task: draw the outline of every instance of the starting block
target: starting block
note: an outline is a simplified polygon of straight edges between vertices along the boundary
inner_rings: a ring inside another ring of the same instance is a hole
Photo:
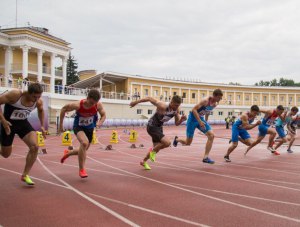
[[[47,152],[45,148],[40,150],[39,150],[38,154],[47,154]]]
[[[117,131],[113,130],[112,133],[110,141],[110,143],[118,143],[118,135]]]
[[[69,150],[73,150],[73,146],[69,146],[68,149]]]
[[[136,130],[130,130],[129,142],[136,142],[138,134]]]
[[[94,130],[93,133],[92,137],[92,141],[91,144],[98,144],[99,142],[96,134],[96,130]]]
[[[112,145],[106,145],[108,146],[104,149],[107,150],[112,150]]]
[[[72,139],[70,131],[65,131],[63,134],[62,141],[62,145],[67,146],[71,146],[72,144]]]
[[[140,148],[144,148],[144,145],[142,144],[139,145]]]
[[[42,136],[42,132],[37,131],[36,133],[37,135],[37,143],[39,147],[45,146],[43,134]]]
[[[132,148],[137,148],[135,144],[133,144],[129,147]]]

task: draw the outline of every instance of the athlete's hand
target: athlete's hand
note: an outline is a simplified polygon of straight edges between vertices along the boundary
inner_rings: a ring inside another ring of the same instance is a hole
[[[98,121],[96,125],[96,128],[100,128],[101,127],[103,123],[99,121]]]
[[[10,126],[12,126],[12,125],[9,121],[5,120],[3,122],[2,120],[2,125],[7,135],[10,135],[11,131]]]
[[[201,128],[204,130],[206,129],[205,125],[206,124],[202,121],[199,122]]]
[[[46,138],[46,131],[44,127],[41,127],[42,134],[44,138],[45,140]]]
[[[131,109],[133,107],[138,104],[137,103],[136,101],[133,101],[129,104]]]
[[[261,121],[259,119],[256,123],[256,125],[260,125],[261,123]]]
[[[185,114],[183,113],[180,120],[182,121],[180,122],[183,122],[187,120],[187,118]]]

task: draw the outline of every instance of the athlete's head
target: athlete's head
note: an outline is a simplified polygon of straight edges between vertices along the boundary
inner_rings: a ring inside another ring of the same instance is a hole
[[[221,99],[222,101],[223,93],[221,90],[221,89],[215,89],[213,92],[213,98],[215,102],[219,102]]]
[[[284,107],[282,105],[278,105],[276,109],[276,111],[277,115],[281,115],[284,111]]]
[[[259,107],[256,105],[252,105],[250,109],[250,112],[251,116],[255,116],[253,117],[257,116],[258,112],[259,114]]]
[[[100,93],[99,91],[95,89],[91,89],[88,93],[87,97],[87,101],[89,105],[94,105],[98,103],[101,97]]]
[[[29,99],[33,102],[35,102],[42,96],[43,90],[42,86],[38,83],[30,83],[28,87],[28,93]]]
[[[170,105],[171,109],[176,110],[178,109],[182,102],[182,98],[180,96],[176,95],[174,95],[171,100]]]
[[[291,115],[294,116],[297,114],[299,110],[297,110],[299,109],[295,106],[291,108]]]

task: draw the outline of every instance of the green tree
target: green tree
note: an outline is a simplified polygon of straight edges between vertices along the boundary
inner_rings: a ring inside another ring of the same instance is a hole
[[[74,83],[78,81],[79,81],[79,79],[77,71],[78,65],[76,61],[72,55],[70,54],[69,53],[69,57],[67,61],[67,85],[73,84]]]
[[[294,80],[290,79],[280,78],[279,80],[275,79],[268,81],[264,81],[262,80],[257,83],[255,83],[255,86],[289,86],[291,87],[300,86],[300,83],[295,83]]]

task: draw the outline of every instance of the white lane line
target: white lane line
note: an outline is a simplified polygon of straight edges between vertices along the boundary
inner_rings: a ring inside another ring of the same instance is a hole
[[[299,191],[300,191],[300,189],[288,187],[286,186],[277,185],[263,182],[252,180],[246,179],[242,177],[239,177],[230,175],[220,174],[202,170],[198,170],[182,166],[169,164],[168,163],[160,162],[156,161],[155,163],[162,164],[167,166],[171,166],[172,167],[177,169],[175,170],[180,170],[178,169],[194,172],[201,173],[205,173],[211,175],[237,180],[254,183],[264,185],[286,189],[290,190]],[[132,155],[124,152],[118,151],[118,152],[126,154],[134,157],[138,158],[140,157]]]
[[[36,177],[30,176],[31,178],[36,180],[41,181],[45,183],[46,183],[57,186],[67,189],[69,189],[69,188],[63,185],[58,184],[53,182],[41,179]],[[1,170],[12,173],[16,174],[20,176],[21,176],[21,173],[7,169],[3,168],[0,167],[0,171]]]
[[[289,205],[300,206],[300,204],[299,203],[295,203],[283,201],[278,200],[268,199],[260,197],[246,195],[244,194],[234,193],[222,191],[211,189],[204,188],[195,186],[191,186],[182,184],[180,184],[169,182],[170,184],[184,187],[198,189],[207,191],[212,192],[223,194],[231,195],[241,197],[266,201],[277,203],[285,204]]]
[[[116,212],[101,204],[95,200],[86,195],[69,184],[63,180],[55,174],[49,169],[45,166],[43,162],[38,157],[37,159],[42,166],[48,173],[66,186],[68,187],[74,192],[80,196],[93,204],[99,208],[102,209],[118,219],[127,224],[131,226],[140,226],[133,222],[117,213]]]
[[[156,215],[164,217],[178,221],[180,221],[189,224],[197,226],[205,227],[209,226],[199,223],[195,222],[175,216],[160,212],[149,209],[131,204],[127,203],[117,200],[106,197],[105,197],[98,195],[92,193],[86,192],[88,194],[105,200],[119,204],[133,208],[144,211],[149,213],[156,214]]]
[[[100,170],[91,168],[85,168],[86,170],[90,170],[92,171],[106,173],[116,175],[129,177],[133,178],[137,178],[133,176],[127,174],[117,173],[109,171]],[[59,162],[52,161],[48,160],[42,160],[44,161],[60,165],[62,166],[63,165]],[[63,166],[67,166],[71,167],[78,168],[78,165],[72,165],[64,163]]]
[[[88,156],[87,158],[96,162],[103,165],[107,166],[125,173],[131,174],[135,176],[141,177],[143,179],[157,183],[163,185],[180,190],[186,192],[204,197],[221,202],[235,206],[243,208],[254,211],[255,212],[266,214],[275,217],[284,219],[289,221],[293,221],[299,223],[300,223],[300,219],[292,218],[287,216],[281,215],[263,210],[244,205],[226,200],[211,196],[180,187],[157,180],[140,175],[112,166],[99,161]]]

